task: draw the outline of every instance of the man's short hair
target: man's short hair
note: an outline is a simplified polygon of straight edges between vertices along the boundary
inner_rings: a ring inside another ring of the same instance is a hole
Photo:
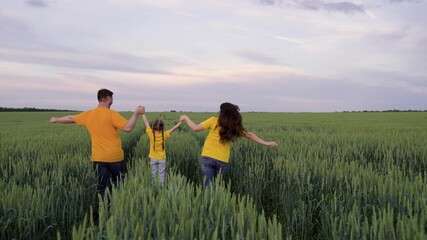
[[[100,89],[98,92],[97,97],[99,102],[100,102],[107,98],[108,97],[112,97],[113,93],[113,92],[107,89]]]

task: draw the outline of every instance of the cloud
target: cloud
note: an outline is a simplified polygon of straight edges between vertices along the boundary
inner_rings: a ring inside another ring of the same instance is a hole
[[[399,89],[403,91],[411,92],[416,93],[420,89],[427,89],[427,83],[425,80],[427,75],[423,74],[410,73],[402,72],[395,70],[387,70],[370,69],[366,70],[361,70],[357,72],[358,78],[370,78],[375,80],[370,82],[363,83],[368,86],[387,87]],[[355,77],[350,77],[350,79],[353,79],[355,83],[364,84],[359,81],[355,80]]]
[[[266,5],[274,5],[278,2],[280,1],[274,0],[258,0],[259,3]]]
[[[426,63],[427,61],[427,37],[418,42],[416,46],[416,49],[418,53],[422,53],[419,55],[421,58],[423,63]]]
[[[247,0],[235,1],[141,0],[95,0],[87,5],[84,0],[63,1],[24,1],[6,1],[0,12],[0,82],[3,93],[0,97],[2,104],[22,103],[28,96],[29,104],[57,104],[56,108],[83,109],[96,103],[93,93],[102,87],[110,88],[118,95],[114,107],[120,110],[132,110],[136,104],[145,104],[156,110],[169,110],[216,111],[221,102],[230,101],[241,105],[243,111],[323,111],[401,108],[426,102],[427,52],[425,3],[413,4],[419,1],[365,0]],[[12,89],[7,87],[12,82],[23,83]],[[39,4],[49,8],[34,9]],[[76,98],[87,101],[74,102]],[[60,107],[68,100],[67,107]]]
[[[141,75],[132,79],[125,75],[117,75],[113,74],[107,78],[100,76],[76,73],[53,76],[46,78],[0,76],[0,85],[4,93],[0,98],[1,102],[7,106],[24,107],[42,107],[83,110],[96,106],[95,92],[99,89],[105,87],[115,92],[115,102],[113,108],[117,110],[133,110],[135,106],[141,104],[146,105],[149,111],[167,111],[171,110],[196,111],[217,111],[220,104],[226,101],[238,104],[244,112],[248,111],[321,112],[362,110],[411,109],[421,109],[425,106],[427,85],[423,82],[424,78],[405,75],[394,72],[381,72],[367,73],[361,77],[368,77],[370,81],[357,81],[357,77],[335,79],[312,76],[296,69],[280,67],[266,67],[249,64],[240,68],[231,67],[227,69],[193,70],[193,77],[200,80],[186,84],[182,75],[177,77],[172,81],[170,76],[163,76],[167,80],[145,78]],[[404,78],[416,79],[411,83],[400,82]],[[375,79],[382,80],[376,84],[366,84]],[[26,96],[26,102],[20,100],[22,96]],[[181,70],[181,75],[186,71]]]
[[[166,57],[142,57],[130,54],[120,53],[90,53],[71,51],[54,51],[50,52],[14,49],[0,48],[0,60],[19,63],[34,64],[52,67],[58,67],[64,69],[77,69],[94,70],[141,73],[160,74],[168,74],[167,67],[175,66],[179,65],[179,63]]]
[[[6,46],[8,47],[17,46],[29,48],[27,47],[34,41],[34,37],[31,33],[30,27],[25,23],[21,21],[15,17],[5,14],[0,11],[0,23],[1,21],[0,33],[2,37],[0,39],[0,46]]]
[[[394,3],[403,3],[410,2],[408,3],[412,2],[417,3],[417,2],[421,2],[421,0],[387,0],[387,2]]]
[[[42,0],[27,0],[26,3],[27,4],[34,7],[48,7],[48,3],[47,5],[46,1]]]
[[[272,35],[271,35],[273,38],[284,41],[296,44],[304,44],[304,41],[303,41],[299,39],[291,38],[282,36]]]
[[[154,1],[150,0],[108,0],[108,3],[123,6],[128,6],[149,5],[159,7],[170,7],[182,5],[188,0],[158,0]]]
[[[278,68],[262,71],[247,71],[243,70],[235,73],[226,79],[211,78],[217,81],[209,81],[205,83],[195,84],[184,89],[176,88],[178,92],[187,94],[195,99],[204,99],[195,103],[193,107],[203,111],[203,107],[213,111],[222,101],[229,101],[238,104],[243,111],[319,111],[370,110],[380,110],[391,109],[397,106],[402,106],[407,109],[422,109],[426,97],[422,92],[418,92],[402,83],[396,82],[374,86],[344,79],[321,78],[314,76],[294,74],[287,71],[282,71]],[[242,81],[249,78],[252,80],[247,82]]]
[[[329,11],[336,11],[346,13],[363,12],[366,10],[360,5],[359,5],[347,2],[341,2],[337,3],[323,3],[321,4],[321,8]]]
[[[364,13],[365,11],[364,6],[349,2],[345,2],[327,3],[323,1],[317,0],[254,0],[254,1],[263,5],[277,6],[284,7],[294,7],[303,9],[319,11],[317,10],[323,10],[331,12],[354,13]]]
[[[235,51],[234,54],[238,57],[245,60],[250,62],[254,62],[263,64],[270,65],[270,64],[275,65],[280,64],[280,61],[277,59],[273,57],[268,56],[264,54],[251,51],[241,50],[243,51]]]
[[[176,13],[183,16],[192,18],[196,17],[196,15],[188,12],[181,11],[177,11]]]

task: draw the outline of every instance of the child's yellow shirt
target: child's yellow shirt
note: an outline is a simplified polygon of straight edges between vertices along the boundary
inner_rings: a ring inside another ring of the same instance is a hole
[[[146,128],[146,132],[150,140],[150,147],[149,158],[152,158],[158,160],[166,160],[166,150],[165,152],[166,146],[166,144],[164,149],[163,150],[162,143],[163,142],[164,144],[169,137],[170,137],[170,133],[169,130],[164,131],[164,138],[162,141],[162,135],[161,133],[157,134],[155,134],[156,138],[154,143],[154,131],[150,128]]]

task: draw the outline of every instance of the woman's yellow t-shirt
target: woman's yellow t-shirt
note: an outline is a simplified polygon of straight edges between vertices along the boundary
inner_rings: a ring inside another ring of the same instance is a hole
[[[165,153],[166,146],[163,150],[162,143],[162,135],[161,133],[157,134],[155,134],[156,138],[154,143],[154,131],[150,128],[146,128],[146,132],[149,137],[150,141],[150,147],[149,158],[150,158],[158,160],[165,160],[166,158],[166,151]],[[167,131],[164,131],[164,142],[170,137],[170,133],[168,129]]]
[[[83,112],[75,116],[75,122],[79,125],[85,126],[89,132],[91,138],[92,146],[91,160],[95,162],[116,162],[124,160],[124,153],[122,149],[122,144],[119,136],[118,129],[122,129],[127,124],[127,120],[124,118],[117,112],[111,109],[98,107],[94,109]]]
[[[210,157],[218,160],[224,162],[228,163],[229,162],[231,143],[229,142],[224,144],[220,142],[220,137],[219,132],[221,128],[218,124],[218,117],[212,117],[199,124],[201,124],[205,130],[209,129],[209,133],[205,141],[204,146],[202,152],[202,156]]]

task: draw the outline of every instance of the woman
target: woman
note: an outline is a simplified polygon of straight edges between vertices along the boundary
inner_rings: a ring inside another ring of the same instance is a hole
[[[253,141],[263,145],[275,147],[277,143],[273,141],[265,141],[254,134],[246,131],[242,124],[242,118],[237,105],[235,105],[227,102],[220,105],[219,117],[212,117],[197,125],[187,116],[183,114],[180,118],[180,121],[185,121],[194,132],[197,132],[209,129],[209,133],[205,141],[201,156],[201,166],[202,174],[205,179],[205,186],[208,186],[211,181],[215,179],[218,173],[224,174],[228,173],[230,151],[231,143],[240,137],[245,137]]]

